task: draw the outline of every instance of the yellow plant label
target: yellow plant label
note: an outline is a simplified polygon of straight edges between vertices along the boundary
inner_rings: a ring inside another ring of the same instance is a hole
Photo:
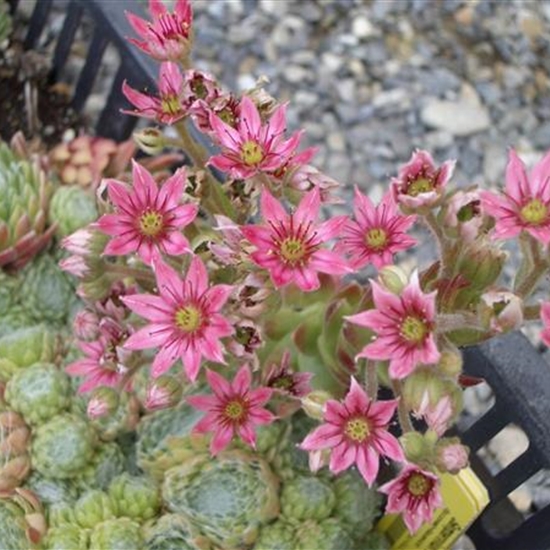
[[[456,476],[446,473],[441,475],[441,490],[444,506],[434,512],[433,521],[429,524],[423,525],[414,535],[410,535],[401,517],[394,514],[384,516],[377,524],[376,530],[385,535],[390,543],[391,550],[448,550],[480,514],[489,502],[489,496],[486,488],[470,468],[462,469]]]

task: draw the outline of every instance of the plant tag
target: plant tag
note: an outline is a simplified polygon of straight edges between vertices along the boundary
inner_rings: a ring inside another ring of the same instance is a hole
[[[376,530],[385,535],[389,542],[391,550],[448,550],[480,514],[489,502],[489,496],[487,490],[471,468],[465,468],[456,475],[446,473],[441,476],[441,492],[445,506],[434,512],[433,521],[421,527],[414,535],[410,535],[400,515],[394,514],[389,514],[383,517],[376,526]]]

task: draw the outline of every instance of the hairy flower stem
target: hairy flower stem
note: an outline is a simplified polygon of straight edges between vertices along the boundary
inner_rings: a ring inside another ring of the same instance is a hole
[[[542,276],[545,274],[549,266],[547,261],[541,256],[539,244],[534,238],[529,239],[530,248],[533,264],[533,268],[518,286],[515,290],[515,293],[523,299],[527,298],[536,288],[537,284]]]
[[[448,241],[437,219],[432,210],[430,210],[422,216],[422,218],[426,226],[432,233],[437,243],[440,260],[440,267],[438,277],[445,279],[450,279],[452,275],[452,262],[450,261],[449,254],[450,249]]]
[[[375,401],[377,399],[378,389],[378,381],[377,366],[376,362],[371,360],[367,360],[366,364],[365,377],[365,383],[367,394],[371,400]]]
[[[150,269],[132,268],[124,265],[118,264],[106,264],[106,270],[109,274],[113,274],[122,277],[129,277],[133,278],[138,281],[143,281],[148,282],[155,283],[155,277],[153,273]]]
[[[202,206],[211,214],[222,214],[236,221],[236,213],[233,206],[224,193],[220,183],[214,177],[212,173],[206,165],[209,158],[207,151],[192,138],[189,133],[185,122],[179,122],[176,127],[182,143],[184,152],[187,154],[195,166],[204,170],[205,177],[204,182],[204,192]]]
[[[398,404],[398,417],[402,432],[405,433],[414,431],[410,418],[409,413],[401,397],[402,393],[402,385],[400,380],[395,379],[391,379],[391,383],[393,392],[395,397],[399,399]]]
[[[464,329],[472,329],[482,331],[486,329],[479,322],[478,316],[474,313],[464,312],[448,314],[438,314],[436,322],[437,328],[437,332],[444,333]]]

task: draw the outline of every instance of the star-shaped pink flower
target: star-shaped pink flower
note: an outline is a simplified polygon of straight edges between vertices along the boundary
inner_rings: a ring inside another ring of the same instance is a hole
[[[177,359],[181,358],[186,374],[191,381],[196,381],[202,358],[219,363],[225,363],[223,356],[223,348],[219,339],[231,335],[234,331],[232,325],[219,312],[234,288],[229,285],[215,285],[208,288],[208,277],[206,269],[199,257],[193,256],[187,274],[184,280],[169,266],[161,261],[154,261],[153,265],[160,295],[138,294],[121,298],[127,307],[139,315],[152,322],[133,334],[126,342],[124,347],[133,350],[160,347],[151,366],[152,376],[157,377],[167,371]]]
[[[481,204],[484,212],[495,218],[496,224],[492,234],[495,239],[510,239],[519,235],[521,231],[525,231],[545,246],[550,243],[550,151],[534,166],[528,177],[525,166],[512,148],[509,153],[509,159],[506,171],[506,184],[505,191],[501,194],[496,194],[489,191],[481,191]]]
[[[189,243],[180,230],[195,219],[198,209],[195,204],[180,205],[186,178],[184,169],[179,170],[159,187],[150,173],[133,160],[133,185],[131,189],[125,183],[115,180],[107,180],[109,198],[115,207],[116,213],[103,215],[97,222],[97,228],[112,237],[104,251],[104,255],[126,255],[136,251],[145,263],[150,264],[156,252],[161,252],[168,255],[176,256],[190,251]]]
[[[408,530],[413,535],[425,522],[431,522],[434,510],[442,506],[443,502],[439,487],[440,483],[439,479],[435,474],[421,469],[413,464],[407,464],[400,473],[398,477],[379,488],[379,491],[389,496],[388,497],[385,513],[401,513]]]
[[[393,262],[394,254],[407,249],[416,244],[416,240],[406,234],[415,221],[416,215],[404,216],[399,213],[391,194],[387,193],[377,207],[372,204],[371,200],[356,187],[355,192],[354,210],[355,220],[349,220],[342,232],[342,238],[337,246],[337,250],[348,254],[351,266],[355,269],[359,269],[371,263],[378,269]]]
[[[286,128],[286,105],[279,106],[272,115],[268,123],[263,125],[257,108],[252,100],[248,96],[244,96],[241,101],[239,119],[235,128],[231,127],[216,115],[212,114],[210,120],[215,139],[220,143],[222,150],[220,154],[211,157],[209,163],[236,178],[248,178],[260,172],[268,173],[277,171],[286,165],[298,147],[302,132],[296,132],[287,140],[283,139]]]
[[[241,367],[231,383],[214,371],[206,369],[206,377],[214,395],[187,396],[187,402],[194,407],[207,413],[194,427],[194,431],[198,433],[215,432],[210,447],[210,452],[214,455],[220,452],[228,445],[236,434],[248,445],[255,449],[256,435],[253,426],[270,424],[276,417],[269,411],[263,407],[271,397],[272,389],[263,387],[251,389],[252,375],[247,365]]]
[[[192,20],[192,9],[189,0],[176,0],[173,13],[170,13],[161,0],[149,0],[149,10],[153,21],[147,21],[131,13],[126,13],[127,19],[142,40],[130,38],[128,40],[152,57],[160,61],[180,61],[188,55]]]
[[[307,292],[318,289],[320,285],[318,272],[339,275],[352,272],[347,262],[336,252],[321,248],[324,243],[336,237],[347,220],[346,216],[338,216],[322,223],[317,222],[321,202],[319,190],[316,188],[305,195],[294,213],[288,215],[283,206],[264,188],[261,197],[261,211],[266,225],[251,225],[242,227],[242,234],[258,249],[250,255],[252,260],[258,265],[268,270],[275,285],[280,287],[293,282],[302,290]]]
[[[400,462],[404,460],[403,452],[396,438],[388,432],[388,425],[396,410],[397,400],[372,402],[353,376],[350,389],[342,403],[331,399],[325,404],[324,418],[325,422],[306,437],[299,447],[307,451],[317,451],[330,448],[330,470],[337,474],[356,464],[359,471],[369,486],[375,481],[379,468],[379,457],[384,456]]]
[[[434,335],[435,313],[435,300],[436,292],[425,294],[421,291],[417,272],[414,272],[409,283],[399,295],[387,291],[375,281],[371,281],[375,308],[346,318],[349,322],[375,330],[377,334],[376,339],[365,347],[358,356],[376,360],[390,360],[389,373],[392,378],[401,379],[410,374],[418,364],[434,364],[440,359],[440,353],[436,346]]]
[[[188,87],[178,65],[171,62],[161,63],[159,74],[157,96],[142,93],[132,88],[124,81],[122,87],[122,92],[135,109],[121,111],[126,114],[155,120],[163,124],[171,125],[189,114],[189,104],[192,99],[192,93]]]

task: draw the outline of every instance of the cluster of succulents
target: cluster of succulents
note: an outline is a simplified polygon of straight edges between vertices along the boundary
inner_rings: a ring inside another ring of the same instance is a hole
[[[136,429],[120,430],[113,439],[91,421],[61,366],[65,361],[53,357],[52,349],[33,338],[17,342],[31,353],[25,355],[6,348],[2,358],[15,366],[10,373],[4,373],[0,428],[0,548],[57,550],[76,549],[134,549],[203,548],[300,549],[385,549],[386,541],[371,531],[379,510],[381,495],[361,482],[358,472],[350,471],[341,476],[310,473],[306,453],[295,447],[304,433],[313,421],[301,413],[289,420],[263,428],[259,433],[256,453],[237,444],[213,459],[208,452],[204,436],[192,436],[191,429],[197,419],[197,411],[182,402],[176,407],[143,414]]]

